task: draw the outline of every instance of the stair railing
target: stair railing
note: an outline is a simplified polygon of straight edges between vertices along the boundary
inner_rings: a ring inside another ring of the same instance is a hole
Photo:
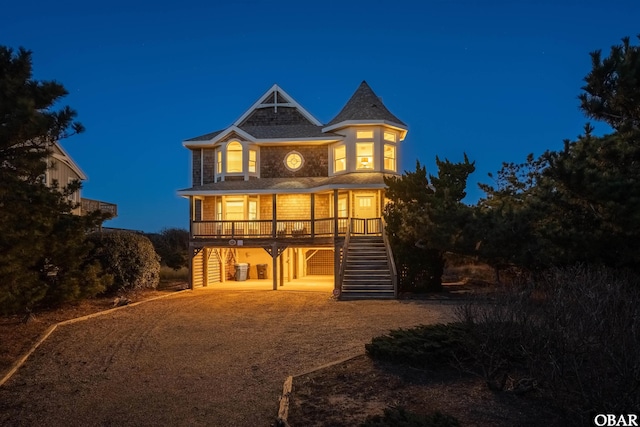
[[[338,284],[338,288],[342,293],[342,287],[346,266],[348,248],[351,232],[351,225],[349,221],[345,234],[345,237],[342,248],[342,254],[338,278],[339,282]]]
[[[391,270],[391,276],[394,292],[394,297],[398,297],[398,280],[396,267],[393,255],[388,239],[384,222],[381,222],[381,229],[384,243],[387,256]]]

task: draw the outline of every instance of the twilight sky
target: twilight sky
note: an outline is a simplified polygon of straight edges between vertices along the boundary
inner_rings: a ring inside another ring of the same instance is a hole
[[[59,81],[70,91],[63,103],[75,109],[87,132],[62,141],[62,145],[88,176],[82,196],[119,204],[119,217],[104,225],[153,232],[166,227],[188,228],[188,202],[176,196],[176,190],[190,187],[188,150],[182,146],[182,140],[230,126],[275,82],[324,124],[336,115],[364,79],[391,111],[409,126],[409,134],[400,147],[401,170],[414,170],[416,158],[435,174],[435,155],[459,162],[465,153],[476,162],[476,171],[469,180],[467,203],[473,203],[482,196],[476,182],[491,182],[486,173],[498,171],[503,161],[522,162],[528,153],[540,154],[547,149],[560,149],[564,138],[576,138],[587,120],[577,108],[582,80],[591,68],[589,52],[600,48],[605,53],[625,35],[637,46],[640,32],[640,3],[636,0],[413,0],[269,1],[259,0],[217,1],[55,1],[33,0],[4,5],[0,17],[0,44],[14,48],[22,46],[33,52],[34,79]],[[593,123],[599,134],[609,132],[604,124]]]

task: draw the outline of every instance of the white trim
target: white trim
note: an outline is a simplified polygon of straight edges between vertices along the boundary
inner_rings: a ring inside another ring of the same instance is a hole
[[[385,126],[391,128],[400,132],[399,139],[400,141],[404,140],[407,133],[407,127],[403,125],[385,120],[346,120],[333,125],[322,128],[322,132],[328,132],[346,127],[355,126],[373,126],[371,125]]]
[[[239,126],[255,109],[270,106],[275,106],[275,104],[262,104],[268,98],[270,94],[277,91],[283,95],[290,101],[287,106],[291,106],[297,108],[303,116],[317,126],[322,126],[323,124],[307,111],[286,92],[276,84],[275,84],[261,97],[241,116],[232,124],[235,126]],[[286,105],[284,103],[277,105]]]
[[[233,132],[237,133],[244,140],[252,142],[256,140],[255,138],[246,132],[239,128],[234,125],[229,127],[225,129],[209,140],[197,141],[191,141],[187,140],[183,141],[183,146],[189,148],[195,148],[203,146],[212,146],[222,141],[226,137]]]
[[[203,178],[204,170],[204,158],[203,160],[204,152],[204,148],[200,148],[200,180],[201,184],[199,185],[203,185],[204,183],[204,176]]]
[[[271,138],[267,139],[257,139],[253,142],[258,146],[275,145],[289,145],[297,143],[307,145],[317,145],[317,146],[330,144],[344,141],[344,139],[339,139],[335,138],[331,139],[304,138],[290,138],[286,139],[282,138]]]
[[[247,190],[243,192],[238,192],[241,190],[204,190],[182,191],[177,192],[178,196],[184,197],[191,196],[199,196],[203,197],[221,195],[235,195],[239,196],[246,195],[277,194],[306,194],[317,193],[336,189],[341,190],[365,190],[386,189],[386,184],[329,184],[307,189],[267,189]]]

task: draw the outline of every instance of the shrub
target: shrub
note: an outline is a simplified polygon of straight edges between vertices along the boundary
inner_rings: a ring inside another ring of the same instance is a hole
[[[366,351],[372,358],[421,368],[437,366],[449,365],[455,360],[468,358],[467,352],[471,345],[467,342],[470,338],[467,326],[461,323],[452,323],[448,324],[423,325],[410,329],[401,329],[392,331],[387,335],[373,338],[371,343],[365,345]]]
[[[167,266],[161,266],[160,271],[160,282],[187,282],[189,279],[189,272],[188,268],[184,267],[180,268],[181,269],[176,270]]]
[[[159,233],[146,234],[153,245],[156,252],[160,257],[161,265],[169,267],[175,270],[179,270],[184,267],[188,267],[189,258],[188,254],[189,246],[189,233],[187,230],[175,228],[165,228]]]
[[[391,407],[384,410],[384,415],[369,416],[360,427],[460,427],[459,422],[454,417],[438,412],[428,415],[415,414],[401,407]]]
[[[476,363],[482,370],[490,384],[499,385],[497,378],[515,374],[518,362],[523,373],[540,386],[540,390],[566,411],[568,420],[585,424],[591,412],[622,413],[636,410],[640,405],[640,296],[638,289],[638,278],[618,271],[579,266],[571,268],[550,270],[497,296],[495,304],[477,303],[469,305],[459,311],[459,318],[468,325],[475,339]]]
[[[113,276],[113,284],[108,288],[107,292],[147,289],[155,289],[159,282],[159,273],[160,269],[159,258],[148,238],[142,235],[130,232],[114,232],[112,233],[96,233],[89,237],[95,246],[92,252],[92,257],[100,263],[105,271]]]

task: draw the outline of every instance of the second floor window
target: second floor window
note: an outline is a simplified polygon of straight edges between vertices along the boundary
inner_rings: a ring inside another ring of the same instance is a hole
[[[334,172],[338,172],[346,170],[346,149],[344,145],[342,145],[334,148]]]
[[[396,153],[395,146],[386,144],[384,146],[384,169],[396,172]]]
[[[238,141],[234,141],[229,143],[227,147],[227,173],[239,173],[243,172],[243,151],[242,146]]]
[[[225,220],[245,220],[244,213],[244,200],[226,200],[226,207]]]
[[[373,148],[374,144],[372,143],[356,143],[356,169],[373,169]]]
[[[216,152],[216,173],[218,174],[222,174],[222,153],[221,149],[218,149]]]
[[[249,150],[249,159],[248,170],[251,174],[256,172],[257,154],[256,150]]]

